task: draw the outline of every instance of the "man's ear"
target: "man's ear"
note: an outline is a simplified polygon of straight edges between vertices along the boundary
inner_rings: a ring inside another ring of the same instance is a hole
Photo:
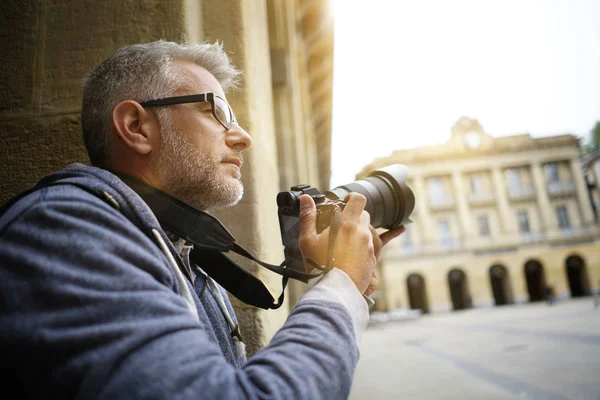
[[[113,126],[117,135],[123,142],[128,147],[137,153],[143,155],[149,154],[158,141],[160,130],[158,122],[155,115],[147,111],[137,102],[130,100],[125,100],[116,105],[112,113],[112,118]]]

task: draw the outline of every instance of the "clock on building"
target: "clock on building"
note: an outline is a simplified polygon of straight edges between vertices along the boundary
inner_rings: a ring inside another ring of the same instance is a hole
[[[474,149],[479,148],[481,140],[481,135],[477,132],[472,131],[467,133],[466,133],[464,138],[465,142],[465,143],[469,148]]]

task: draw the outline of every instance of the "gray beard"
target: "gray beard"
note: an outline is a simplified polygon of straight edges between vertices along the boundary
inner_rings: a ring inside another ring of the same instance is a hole
[[[174,129],[168,130],[165,135],[165,128],[161,134],[161,148],[159,152],[151,163],[151,167],[157,171],[164,185],[163,190],[188,204],[208,212],[232,206],[238,203],[243,195],[243,185],[241,181],[241,175],[239,171],[235,180],[227,179],[217,170],[220,161],[232,155],[230,154],[204,154],[189,143],[185,135]],[[241,154],[235,154],[236,158],[241,158]]]

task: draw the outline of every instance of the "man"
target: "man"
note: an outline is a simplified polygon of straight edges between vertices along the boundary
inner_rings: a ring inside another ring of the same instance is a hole
[[[122,48],[89,73],[84,86],[82,116],[83,138],[94,168],[77,164],[43,178],[36,189],[8,205],[0,216],[0,271],[2,315],[0,319],[2,391],[16,392],[14,398],[104,398],[108,399],[241,398],[347,398],[358,355],[358,340],[369,319],[363,295],[375,289],[374,266],[382,244],[401,233],[401,228],[377,236],[370,225],[363,196],[349,194],[333,253],[334,269],[309,288],[271,343],[247,361],[235,317],[225,291],[203,272],[201,263],[190,262],[191,245],[162,228],[151,210],[132,188],[131,182],[140,182],[206,212],[238,203],[243,193],[241,179],[242,153],[252,145],[252,139],[238,124],[224,94],[234,84],[238,74],[219,44],[183,45],[161,41]],[[325,265],[328,242],[327,232],[315,233],[316,208],[310,196],[301,197],[301,224],[300,247],[304,258]]]

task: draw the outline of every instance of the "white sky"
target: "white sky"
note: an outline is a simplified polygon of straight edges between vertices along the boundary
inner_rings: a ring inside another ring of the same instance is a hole
[[[334,19],[335,27],[332,164],[332,187],[353,181],[356,173],[376,158],[389,155],[393,150],[445,143],[450,138],[450,128],[462,115],[476,118],[487,133],[496,136],[529,133],[535,137],[565,133],[586,136],[600,116],[600,0],[334,0]]]

